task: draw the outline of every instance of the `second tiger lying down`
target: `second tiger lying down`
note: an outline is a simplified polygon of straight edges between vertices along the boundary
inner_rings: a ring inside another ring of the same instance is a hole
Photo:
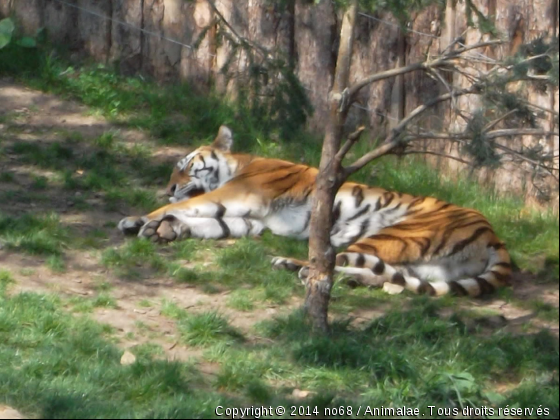
[[[479,296],[507,284],[511,273],[510,257],[504,245],[495,234],[490,224],[481,213],[435,199],[392,192],[347,181],[338,191],[334,205],[334,225],[331,231],[332,246],[347,248],[336,257],[336,271],[351,275],[363,284],[381,286],[386,282],[397,284],[411,291],[433,295],[453,294]],[[277,235],[308,239],[312,198],[318,169],[285,161],[231,153],[233,140],[231,131],[223,125],[212,145],[200,147],[177,163],[167,188],[171,203],[145,216],[123,218],[118,226],[121,231],[160,242],[191,238],[220,238],[259,235],[267,228]],[[307,262],[277,256],[273,261],[274,266],[300,271],[300,277],[305,275]]]

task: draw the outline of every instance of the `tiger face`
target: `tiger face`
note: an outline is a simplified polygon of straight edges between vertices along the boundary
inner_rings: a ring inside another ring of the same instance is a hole
[[[175,166],[166,189],[167,194],[171,203],[183,201],[211,191],[216,189],[229,179],[231,172],[228,159],[233,141],[231,131],[226,127],[222,125],[214,142],[209,146],[203,146],[197,149],[179,161]]]

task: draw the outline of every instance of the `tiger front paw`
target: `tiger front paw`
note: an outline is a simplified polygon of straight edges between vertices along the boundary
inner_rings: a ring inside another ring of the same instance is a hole
[[[140,230],[138,236],[140,237],[144,237],[155,243],[168,243],[173,241],[190,237],[190,229],[176,218],[172,215],[168,215],[159,220],[152,220],[144,224]]]
[[[142,227],[145,223],[144,218],[136,216],[131,216],[122,219],[118,224],[118,229],[126,235],[137,235]]]

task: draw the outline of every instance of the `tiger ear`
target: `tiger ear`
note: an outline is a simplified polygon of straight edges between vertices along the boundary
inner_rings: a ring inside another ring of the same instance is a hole
[[[222,125],[219,130],[217,136],[212,144],[213,147],[221,151],[229,152],[233,143],[233,137],[232,132],[226,125]]]

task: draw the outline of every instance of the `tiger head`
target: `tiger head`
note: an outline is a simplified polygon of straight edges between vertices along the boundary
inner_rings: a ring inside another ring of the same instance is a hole
[[[231,178],[232,170],[231,154],[230,152],[233,141],[232,132],[227,126],[221,126],[217,136],[211,145],[200,147],[180,160],[176,165],[173,171],[166,189],[166,192],[169,197],[169,201],[173,203],[189,199],[213,190],[217,188]]]

